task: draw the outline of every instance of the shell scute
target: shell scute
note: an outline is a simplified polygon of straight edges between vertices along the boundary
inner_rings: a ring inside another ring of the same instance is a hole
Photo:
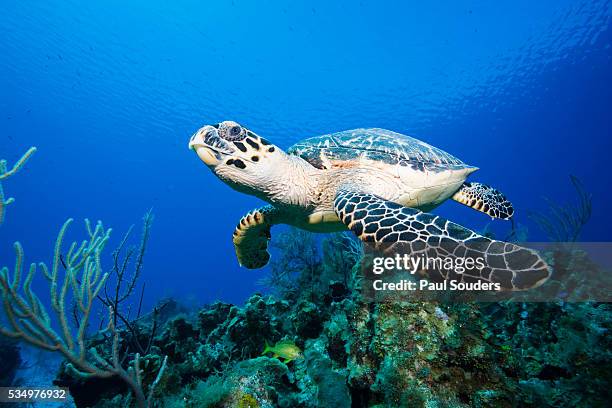
[[[301,157],[318,169],[328,169],[334,167],[347,167],[349,163],[366,160],[393,165],[407,166],[420,171],[443,171],[451,169],[461,169],[471,167],[452,155],[440,149],[412,137],[384,129],[372,128],[368,129],[355,129],[309,138],[299,142],[289,148],[288,152]]]

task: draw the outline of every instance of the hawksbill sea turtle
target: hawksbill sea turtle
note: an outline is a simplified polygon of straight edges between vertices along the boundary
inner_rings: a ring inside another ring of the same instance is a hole
[[[551,275],[550,268],[535,251],[515,244],[490,239],[452,222],[428,212],[450,198],[495,218],[510,219],[514,211],[512,205],[501,192],[484,184],[466,181],[467,177],[478,169],[441,150],[409,136],[378,128],[348,130],[306,139],[289,148],[287,152],[232,120],[202,127],[190,138],[189,146],[217,177],[237,191],[264,199],[269,205],[252,210],[241,219],[232,236],[239,264],[250,269],[261,268],[269,262],[270,255],[267,249],[271,227],[276,224],[288,224],[313,232],[334,232],[348,229],[364,242],[380,246],[402,243],[411,254],[425,253],[429,256],[467,255],[484,259],[485,267],[479,270],[440,276],[444,279],[454,278],[464,282],[480,281],[498,283],[503,290],[521,290],[538,286]]]

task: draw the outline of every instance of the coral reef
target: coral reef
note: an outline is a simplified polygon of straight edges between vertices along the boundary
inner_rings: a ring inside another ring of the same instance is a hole
[[[610,375],[612,368],[612,343],[608,334],[612,324],[612,305],[593,303],[567,303],[560,301],[556,303],[511,303],[503,305],[491,304],[484,320],[489,336],[489,341],[498,351],[500,368],[508,375],[518,379],[517,398],[528,406],[608,406],[607,393],[611,385]]]
[[[285,292],[286,297],[254,295],[241,307],[218,302],[191,314],[179,313],[165,323],[152,341],[151,356],[168,356],[167,371],[159,385],[159,407],[395,407],[588,407],[605,406],[607,391],[611,385],[612,355],[608,333],[612,324],[610,305],[590,303],[500,303],[366,302],[354,286],[344,287],[344,276],[351,285],[359,285],[358,267],[345,261],[316,276],[306,275],[298,278],[298,290]],[[322,246],[323,254],[305,263],[323,272],[329,259],[356,259],[354,250],[340,234],[328,237]],[[279,359],[260,356],[265,346],[282,340],[292,341],[303,350],[303,357],[285,364]],[[102,407],[121,406],[118,394],[127,390],[115,387],[100,391],[98,400],[78,405]],[[91,384],[72,383],[71,393],[86,393]],[[147,336],[153,327],[144,325],[142,335]],[[60,377],[70,376],[65,367]]]
[[[272,288],[281,298],[294,297],[298,290],[304,286],[305,281],[314,282],[321,272],[321,262],[316,242],[314,236],[306,231],[295,228],[291,228],[289,231],[279,234],[275,240],[271,242],[271,247],[278,253],[277,257],[272,258],[270,265],[271,273],[265,278],[260,283],[264,286]]]
[[[31,288],[38,266],[33,263],[22,282],[24,252],[19,242],[15,242],[16,262],[12,277],[7,267],[0,269],[0,292],[9,327],[0,327],[0,334],[10,338],[19,339],[39,348],[60,353],[67,359],[66,367],[73,376],[85,379],[93,377],[98,379],[119,378],[129,387],[131,392],[126,398],[134,397],[139,407],[152,406],[153,392],[163,374],[168,359],[162,358],[155,368],[157,376],[147,383],[149,391],[145,396],[142,363],[150,369],[149,362],[157,357],[145,356],[142,360],[139,353],[134,354],[128,369],[124,368],[119,347],[119,333],[115,324],[116,314],[110,304],[108,324],[103,334],[108,333],[107,341],[111,343],[109,356],[101,357],[99,350],[93,345],[86,344],[87,330],[94,303],[105,284],[108,274],[102,272],[101,253],[110,237],[111,229],[106,230],[99,221],[93,230],[89,221],[85,222],[88,238],[79,245],[75,242],[69,247],[66,257],[62,256],[64,236],[73,219],[68,219],[60,230],[55,246],[51,269],[44,263],[39,264],[42,274],[49,283],[51,306],[57,321],[52,320],[46,308]],[[71,292],[74,304],[73,315],[76,324],[74,328],[70,326],[66,308],[67,298]],[[65,270],[61,279],[60,267]],[[59,325],[59,331],[54,329],[55,324]]]
[[[111,273],[115,280],[114,296],[108,294],[108,283],[109,273],[104,273],[101,264],[101,254],[110,236],[111,230],[106,230],[99,220],[93,230],[88,219],[84,221],[89,238],[80,244],[73,242],[64,257],[63,240],[72,219],[67,220],[60,230],[55,244],[53,260],[50,269],[45,263],[31,264],[25,278],[23,269],[24,253],[20,242],[14,242],[16,261],[12,274],[7,266],[0,269],[0,295],[6,316],[6,327],[0,323],[0,334],[4,336],[2,356],[2,384],[9,384],[13,381],[16,367],[20,361],[19,350],[13,342],[16,338],[42,350],[60,353],[66,360],[64,367],[70,372],[70,376],[80,381],[93,380],[105,384],[105,380],[112,382],[119,381],[130,390],[125,397],[120,396],[119,400],[124,405],[129,405],[133,397],[139,408],[152,407],[155,388],[161,381],[168,358],[149,355],[152,338],[155,334],[159,309],[154,310],[152,319],[153,323],[149,339],[144,348],[139,341],[139,335],[135,321],[131,321],[121,313],[120,306],[133,292],[140,274],[152,219],[150,210],[145,217],[141,243],[138,252],[133,248],[128,249],[124,259],[120,262],[120,254],[131,232],[131,226],[118,248],[113,254],[114,266]],[[99,332],[103,340],[92,345],[88,330],[96,300],[100,301],[108,310],[108,323],[105,329]],[[32,283],[39,267],[49,284],[50,304],[55,320],[32,288]],[[0,160],[0,181],[6,180],[22,168],[37,149],[32,146],[9,171],[6,160]],[[117,327],[119,318],[129,330],[129,344],[120,350],[120,339]],[[0,183],[0,224],[4,221],[4,207],[13,202],[12,197],[6,200]],[[136,254],[134,273],[128,281],[125,273],[131,258]],[[72,317],[75,325],[70,325],[67,309],[70,297],[72,302]],[[140,318],[144,288],[143,284],[136,321]],[[129,354],[131,344],[137,345],[140,352]],[[99,346],[109,352],[102,358]],[[122,285],[126,280],[129,286],[122,291]],[[157,374],[151,378],[145,378],[152,372]],[[100,294],[104,288],[104,299]]]
[[[5,215],[5,207],[14,202],[14,198],[5,198],[3,189],[2,182],[12,176],[20,170],[36,151],[38,149],[35,147],[30,147],[26,152],[15,164],[10,170],[7,167],[7,160],[0,160],[0,225],[3,223]]]
[[[21,362],[20,349],[16,341],[8,338],[0,337],[0,386],[8,386],[12,385],[17,371],[20,366]]]
[[[547,199],[549,207],[548,213],[531,212],[529,215],[547,235],[551,242],[574,242],[578,240],[583,227],[590,219],[592,212],[592,195],[586,191],[582,183],[577,177],[570,175],[570,180],[576,192],[578,204],[559,205]]]
[[[0,385],[11,385],[14,379],[17,370],[21,361],[20,350],[15,340],[11,338],[6,338],[0,337]],[[14,197],[5,198],[2,182],[6,180],[22,169],[25,164],[38,149],[35,147],[30,147],[18,161],[14,165],[9,171],[6,160],[0,160],[0,226],[4,222],[6,206],[14,202]],[[0,276],[4,274],[4,270],[1,270]]]
[[[241,308],[220,303],[209,306],[190,318],[180,315],[167,322],[164,332],[154,339],[153,352],[168,355],[168,372],[161,384],[162,406],[203,407],[329,407],[357,406],[368,407],[427,407],[431,406],[468,407],[530,406],[536,407],[581,406],[604,406],[606,390],[610,385],[611,356],[609,339],[605,336],[612,323],[609,305],[573,304],[471,304],[447,306],[430,303],[405,302],[373,305],[350,299],[330,303],[317,336],[304,341],[297,335],[294,324],[278,324],[285,320],[289,323],[303,306],[291,306],[281,300],[255,295]],[[279,359],[257,356],[267,338],[293,338],[304,347],[304,357],[285,365]],[[114,406],[110,400],[99,400],[95,406]],[[85,383],[82,392],[90,387]]]
[[[612,324],[611,304],[590,302],[569,303],[560,298],[548,303],[502,302],[493,303],[422,301],[416,299],[371,302],[363,292],[362,262],[367,260],[357,242],[348,234],[332,234],[318,242],[312,235],[291,229],[274,244],[278,255],[266,284],[272,286],[272,295],[254,294],[241,306],[218,302],[191,311],[170,298],[159,303],[150,313],[129,318],[129,308],[121,305],[136,289],[152,219],[150,213],[145,216],[140,246],[125,249],[131,227],[113,255],[113,284],[107,287],[109,274],[102,273],[100,256],[110,233],[99,222],[93,230],[87,222],[88,239],[79,246],[74,242],[64,258],[62,241],[70,219],[59,233],[51,269],[40,263],[43,275],[50,283],[51,304],[55,322],[30,288],[37,266],[33,264],[24,280],[22,247],[16,242],[17,262],[12,275],[6,267],[0,273],[0,288],[9,326],[1,329],[3,335],[24,340],[43,349],[58,351],[66,358],[53,384],[68,387],[77,407],[209,407],[256,408],[375,407],[596,407],[608,405],[607,395],[612,383],[612,352],[609,335]],[[582,270],[584,277],[608,272],[588,260],[585,254],[574,251],[563,254],[568,258],[553,265]],[[88,333],[87,326],[95,299],[108,309],[107,325],[95,333]],[[268,344],[291,346],[291,358],[262,355]],[[75,326],[70,328],[65,304],[72,294]],[[563,230],[577,237],[581,222],[570,221]],[[588,208],[585,192],[582,210]],[[129,263],[134,265],[132,274],[127,273]]]

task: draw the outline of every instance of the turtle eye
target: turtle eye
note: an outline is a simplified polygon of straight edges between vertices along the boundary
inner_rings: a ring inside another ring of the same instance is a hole
[[[232,136],[238,136],[241,132],[242,131],[241,127],[236,125],[237,126],[232,126],[229,131],[231,137]]]

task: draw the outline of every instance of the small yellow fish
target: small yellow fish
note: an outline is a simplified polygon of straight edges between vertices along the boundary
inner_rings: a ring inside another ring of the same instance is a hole
[[[302,352],[298,346],[293,342],[289,340],[281,340],[273,347],[270,346],[266,340],[264,350],[262,354],[263,355],[269,352],[273,352],[273,357],[276,358],[280,357],[284,359],[283,362],[286,364],[291,361],[298,358],[303,358]]]

